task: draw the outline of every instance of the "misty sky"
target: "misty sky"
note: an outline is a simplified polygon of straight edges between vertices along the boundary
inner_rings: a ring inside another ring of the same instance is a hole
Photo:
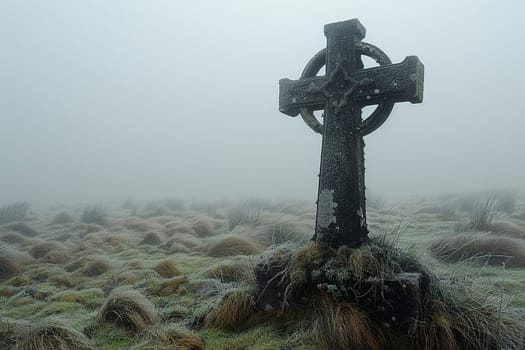
[[[368,31],[365,40],[382,48],[395,63],[410,55],[418,55],[425,66],[425,96],[422,105],[398,104],[384,126],[366,138],[366,185],[377,194],[396,196],[515,187],[525,188],[525,105],[524,86],[525,28],[522,22],[525,2],[517,0],[491,1],[409,1],[403,0],[367,1],[275,1],[84,0],[0,0],[0,204],[23,200],[34,202],[89,201],[175,197],[193,198],[288,197],[315,200],[321,139],[298,118],[290,118],[278,112],[278,79],[286,77],[296,80],[310,57],[326,45],[322,27],[327,23],[358,17]]]

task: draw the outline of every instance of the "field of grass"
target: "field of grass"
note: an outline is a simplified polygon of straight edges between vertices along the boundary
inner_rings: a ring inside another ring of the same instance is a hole
[[[163,200],[149,203],[126,202],[118,205],[79,207],[56,207],[39,210],[20,205],[0,211],[0,349],[322,349],[323,342],[313,332],[311,315],[296,315],[289,317],[254,310],[255,277],[253,270],[263,252],[285,245],[297,249],[306,244],[312,236],[315,218],[314,204],[297,201],[187,202],[176,200]],[[401,249],[414,256],[446,283],[463,285],[484,295],[487,302],[496,306],[500,314],[525,325],[525,200],[511,193],[498,192],[389,202],[382,200],[369,201],[368,222],[372,237],[385,235]]]

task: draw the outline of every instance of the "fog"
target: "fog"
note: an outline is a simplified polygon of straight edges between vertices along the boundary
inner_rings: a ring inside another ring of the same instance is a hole
[[[521,22],[525,7],[523,1],[370,1],[276,1],[207,1],[3,0],[0,4],[0,204],[16,201],[42,202],[93,201],[174,197],[210,199],[217,198],[262,197],[316,199],[321,137],[310,130],[300,118],[291,118],[278,112],[278,79],[285,78],[297,79],[308,60],[326,45],[323,24],[357,17],[367,29],[365,41],[381,47],[395,63],[410,55],[417,55],[425,65],[425,90],[423,104],[398,103],[386,123],[366,138],[366,184],[375,193],[390,196],[430,195],[447,192],[464,192],[500,188],[524,188],[525,110],[524,84],[525,30]]]

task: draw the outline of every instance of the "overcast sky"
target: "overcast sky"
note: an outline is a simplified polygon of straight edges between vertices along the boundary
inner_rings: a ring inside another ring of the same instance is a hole
[[[524,1],[516,0],[492,1],[410,1],[404,0],[364,1],[202,0],[184,1],[84,0],[0,0],[0,204],[21,200],[40,202],[122,200],[127,198],[150,199],[167,197],[206,198],[265,196],[316,199],[321,137],[313,133],[300,118],[290,118],[278,112],[278,80],[285,77],[297,79],[309,58],[326,45],[322,27],[328,23],[357,17],[367,29],[366,41],[381,47],[395,63],[410,55],[417,55],[425,65],[425,92],[423,104],[398,104],[383,127],[366,137],[366,185],[375,193],[393,196],[525,187],[525,63]]]

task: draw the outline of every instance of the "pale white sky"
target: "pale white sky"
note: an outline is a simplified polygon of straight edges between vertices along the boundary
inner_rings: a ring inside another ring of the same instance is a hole
[[[311,56],[326,45],[322,27],[327,23],[358,17],[368,31],[365,40],[382,48],[397,63],[408,55],[418,55],[425,65],[425,97],[422,105],[398,104],[386,124],[366,138],[366,185],[376,193],[395,196],[525,186],[525,111],[524,84],[525,30],[522,24],[525,2],[517,0],[491,1],[370,1],[281,1],[222,1],[46,0],[0,0],[0,204],[21,200],[41,202],[118,200],[128,198],[189,197],[205,198],[263,196],[315,199],[321,139],[298,118],[290,118],[277,112],[278,80],[285,77],[296,79]]]

